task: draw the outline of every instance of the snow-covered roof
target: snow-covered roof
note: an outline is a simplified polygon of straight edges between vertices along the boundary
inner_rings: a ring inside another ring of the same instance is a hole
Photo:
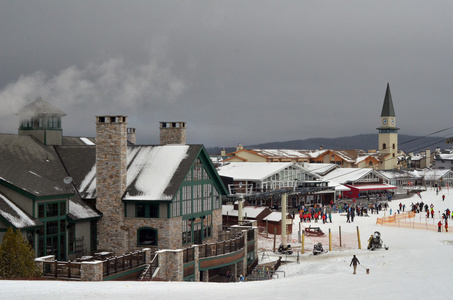
[[[442,153],[435,156],[436,159],[445,160],[453,160],[453,153]]]
[[[336,192],[343,191],[351,191],[349,190],[351,189],[344,185],[332,180],[331,179],[328,183],[328,187],[334,188]]]
[[[133,184],[137,191],[133,194],[128,191],[123,199],[126,200],[171,200],[174,195],[167,195],[165,191],[174,175],[182,160],[186,158],[189,147],[188,145],[164,145],[166,146],[147,147],[149,146],[135,147],[128,150],[127,186],[129,187]]]
[[[95,145],[95,143],[94,143],[89,139],[85,137],[81,137],[79,138],[84,144],[89,145]]]
[[[232,177],[234,181],[245,180],[256,181],[260,181],[287,168],[292,167],[292,166],[301,170],[306,170],[296,164],[291,162],[232,162],[222,166],[218,167],[217,171],[220,176]]]
[[[323,180],[329,181],[332,180],[342,184],[349,182],[353,182],[357,181],[372,172],[373,172],[373,169],[369,168],[338,168],[329,173],[323,177]]]
[[[395,179],[415,179],[420,178],[422,177],[415,173],[414,173],[404,170],[376,170],[377,173],[383,177],[390,180]]]
[[[5,195],[0,193],[0,215],[13,226],[20,229],[31,227],[40,226],[43,224],[39,220],[35,220],[29,215],[17,206],[9,199]]]
[[[305,168],[311,172],[316,174],[323,175],[324,175],[333,170],[340,167],[336,164],[326,163],[307,163],[309,164],[304,164],[304,168]]]
[[[127,191],[123,199],[126,200],[171,200],[173,196],[165,193],[165,190],[169,187],[170,182],[181,163],[188,156],[189,145],[166,145],[162,146],[142,146],[128,147],[127,152]],[[96,185],[96,167],[94,164],[91,169],[85,177],[80,185],[80,189],[83,193],[85,198],[94,198]]]
[[[447,174],[452,172],[451,170],[439,169],[428,169],[424,170],[418,170],[410,171],[410,173],[412,173],[418,176],[430,181],[435,180],[439,180],[447,175]]]
[[[263,220],[264,221],[279,222],[282,220],[282,213],[280,212],[272,212],[272,213],[265,217]],[[286,216],[290,215],[287,212]],[[291,222],[289,219],[287,222]]]
[[[358,190],[364,190],[362,191],[371,190],[376,190],[393,189],[397,189],[397,187],[393,185],[383,184],[363,184],[359,185],[349,186],[351,187]]]
[[[98,213],[98,212],[82,202],[83,201],[77,201],[73,199],[69,201],[69,213],[70,217],[74,220],[88,219],[93,218],[98,218],[102,216]]]
[[[247,206],[243,208],[243,216],[249,218],[256,219],[258,215],[262,213],[262,212],[268,208],[264,207],[259,207]],[[234,210],[234,206],[232,205],[222,205],[222,215],[226,216],[226,215],[230,216],[234,216],[237,217],[238,215],[238,210]]]

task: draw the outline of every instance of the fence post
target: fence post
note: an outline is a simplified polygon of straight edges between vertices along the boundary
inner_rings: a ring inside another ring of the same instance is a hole
[[[339,237],[340,247],[342,247],[341,231],[341,226],[339,226]]]
[[[361,249],[361,244],[359,231],[359,227],[357,226],[356,225],[357,230],[358,244],[358,249]]]
[[[69,259],[67,264],[68,272],[68,278],[71,278],[71,262]]]
[[[329,227],[329,251],[332,251],[332,239],[331,230]]]
[[[274,230],[274,235],[273,248],[273,252],[275,252],[276,246],[276,233],[277,229],[275,227]]]
[[[304,254],[304,250],[305,238],[305,230],[302,230],[302,235],[301,250],[301,254]]]
[[[55,260],[54,263],[54,275],[56,279],[58,276],[57,264],[57,260]]]

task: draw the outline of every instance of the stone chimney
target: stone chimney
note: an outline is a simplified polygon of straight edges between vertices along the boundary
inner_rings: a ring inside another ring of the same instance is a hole
[[[238,144],[237,148],[236,146],[236,151],[239,151],[244,149],[242,144]]]
[[[103,214],[102,218],[98,221],[98,250],[105,250],[120,254],[127,252],[127,233],[124,229],[124,213],[125,209],[122,201],[122,197],[126,189],[127,179],[127,116],[96,116],[96,208]]]
[[[127,141],[132,144],[135,145],[136,143],[136,128],[127,128]]]
[[[160,122],[160,145],[175,144],[186,144],[186,122]]]

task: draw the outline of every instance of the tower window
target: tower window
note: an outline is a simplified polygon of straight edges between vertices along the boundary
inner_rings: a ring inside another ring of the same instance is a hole
[[[48,122],[48,127],[51,128],[60,128],[60,118],[56,116],[52,116],[54,117],[49,117]]]
[[[396,148],[395,144],[393,144],[392,147],[394,150]]]
[[[382,149],[386,149],[386,145],[385,142],[382,146]]]

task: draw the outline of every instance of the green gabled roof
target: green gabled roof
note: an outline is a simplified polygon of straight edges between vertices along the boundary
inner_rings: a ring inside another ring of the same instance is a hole
[[[395,113],[392,99],[390,89],[389,84],[388,82],[383,105],[383,106],[381,114],[381,117],[390,117],[390,116],[394,117],[395,115]]]

